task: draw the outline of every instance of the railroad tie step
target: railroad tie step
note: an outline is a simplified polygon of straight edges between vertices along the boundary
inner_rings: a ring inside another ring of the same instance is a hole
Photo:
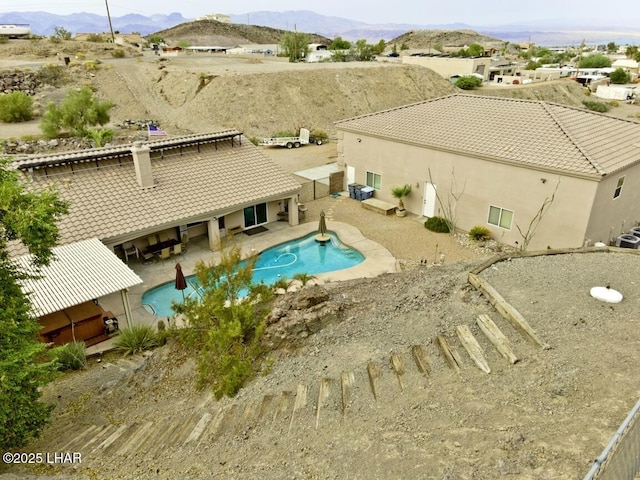
[[[457,325],[456,330],[460,341],[467,352],[478,368],[488,374],[492,371],[491,370],[486,359],[485,359],[483,350],[477,341],[470,329],[467,325]]]
[[[147,438],[147,434],[153,428],[154,423],[149,421],[144,423],[135,425],[135,430],[127,440],[120,444],[118,449],[116,450],[115,454],[119,456],[126,456],[129,454],[135,454],[144,439]]]
[[[349,407],[351,400],[351,393],[354,382],[354,376],[353,372],[342,371],[340,376],[341,388],[341,405],[342,419],[344,419],[346,415],[347,408]]]
[[[452,346],[444,335],[441,334],[437,336],[437,344],[441,353],[443,356],[447,365],[453,370],[457,373],[459,373],[462,365],[462,361],[456,349]]]
[[[332,379],[327,377],[328,378],[323,378],[320,382],[316,410],[316,420],[315,429],[317,430],[319,425],[320,419],[321,410],[326,404],[327,399],[329,398],[332,381]]]
[[[404,363],[400,355],[396,353],[392,353],[390,357],[390,362],[393,370],[396,376],[401,392],[404,391],[404,386],[402,380],[403,375],[406,373]]]
[[[431,362],[428,355],[425,350],[421,345],[415,345],[411,347],[411,352],[415,363],[419,371],[425,376],[429,376],[431,373]]]
[[[96,452],[100,450],[105,450],[113,444],[116,440],[120,438],[120,436],[124,434],[126,430],[130,428],[130,426],[125,424],[120,426],[112,433],[95,447],[91,452]]]
[[[108,426],[106,425],[90,425],[78,434],[77,434],[60,448],[61,451],[78,451],[85,445],[87,440],[94,435]]]
[[[184,445],[194,442],[197,442],[211,421],[212,416],[209,412],[205,412],[201,417],[189,434],[185,440]]]
[[[478,316],[476,321],[478,326],[500,354],[512,364],[515,364],[519,360],[513,351],[511,344],[509,340],[492,320],[488,315],[482,314]]]
[[[376,384],[377,380],[381,377],[382,373],[379,365],[375,362],[369,362],[367,366],[367,372],[369,380],[370,389],[375,401],[377,402],[378,398],[377,388]]]
[[[293,424],[297,412],[307,406],[307,397],[309,386],[302,384],[297,385],[296,393],[290,420],[288,431],[290,434]]]

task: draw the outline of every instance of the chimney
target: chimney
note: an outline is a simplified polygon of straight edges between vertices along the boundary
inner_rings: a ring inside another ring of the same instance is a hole
[[[151,165],[150,152],[150,148],[140,141],[136,141],[131,149],[136,173],[136,177],[139,184],[143,189],[154,187],[154,183]]]

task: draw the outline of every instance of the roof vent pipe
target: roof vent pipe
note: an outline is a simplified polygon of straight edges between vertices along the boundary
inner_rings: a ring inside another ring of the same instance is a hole
[[[150,148],[140,141],[136,141],[133,145],[131,149],[135,168],[137,181],[142,188],[150,188],[154,186],[153,174],[152,172],[150,154]]]

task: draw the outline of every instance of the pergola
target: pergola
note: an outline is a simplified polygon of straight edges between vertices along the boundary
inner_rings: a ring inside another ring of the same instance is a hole
[[[36,270],[31,261],[33,256],[27,255],[15,259],[21,270],[34,277],[20,281],[22,290],[29,298],[34,316],[39,317],[56,312],[120,291],[127,323],[131,326],[131,312],[127,289],[142,283],[141,279],[106,246],[99,240],[95,238],[53,248],[54,257],[49,265]]]

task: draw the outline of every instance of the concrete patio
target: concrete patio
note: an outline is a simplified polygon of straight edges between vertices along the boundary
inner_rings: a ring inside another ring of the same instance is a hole
[[[209,250],[207,237],[200,237],[189,243],[186,251],[167,260],[158,260],[145,264],[141,258],[130,257],[128,266],[143,280],[143,284],[130,288],[129,293],[133,322],[137,325],[156,325],[159,320],[167,320],[163,317],[157,317],[144,308],[142,301],[143,294],[150,289],[164,283],[175,281],[175,264],[180,263],[185,276],[194,274],[197,261],[216,262],[219,258],[219,253]],[[361,264],[344,270],[315,275],[320,282],[329,282],[376,276],[385,273],[397,272],[396,260],[386,248],[364,237],[357,228],[342,222],[331,221],[328,225],[329,230],[335,232],[343,243],[360,251],[366,259]],[[292,227],[285,222],[273,222],[266,225],[268,231],[252,235],[238,234],[229,240],[229,245],[240,244],[244,257],[256,251],[260,252],[268,248],[306,235],[316,230],[318,226],[316,219],[311,219],[300,225]],[[106,310],[110,310],[121,320],[120,327],[125,329],[124,310],[119,294],[113,294],[99,299],[101,306]],[[108,341],[90,348],[90,353],[106,350],[110,347]]]

